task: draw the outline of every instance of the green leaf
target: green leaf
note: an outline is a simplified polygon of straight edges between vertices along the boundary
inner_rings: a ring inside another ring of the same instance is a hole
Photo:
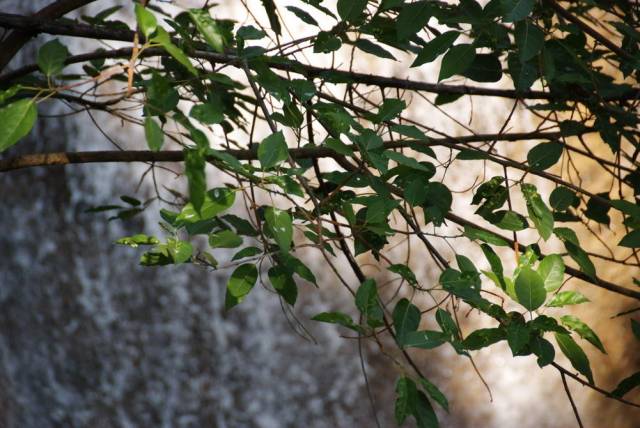
[[[175,108],[179,101],[179,96],[172,83],[169,79],[154,71],[152,74],[152,78],[144,82],[147,88],[147,98],[145,106],[145,113],[152,116],[165,114]]]
[[[529,267],[523,267],[515,280],[515,292],[519,303],[531,312],[543,304],[546,298],[546,292],[543,279],[540,275]]]
[[[46,43],[39,48],[37,58],[37,64],[41,71],[47,76],[53,76],[59,74],[64,67],[65,62],[69,55],[69,51],[57,38]]]
[[[640,229],[632,231],[623,237],[621,241],[617,244],[620,246],[630,248],[640,248]]]
[[[563,152],[564,147],[562,144],[555,142],[551,142],[547,143],[542,143],[535,146],[528,152],[527,159],[528,163],[532,169],[541,171],[549,168],[558,162]]]
[[[574,316],[570,315],[565,315],[560,318],[562,323],[563,324],[575,332],[581,337],[589,342],[597,348],[603,353],[606,354],[606,351],[601,341],[594,331],[586,324],[578,318]]]
[[[224,230],[219,232],[210,234],[209,237],[209,245],[213,248],[235,248],[243,244],[243,239],[231,230]]]
[[[22,99],[8,105],[0,109],[0,141],[0,153],[17,143],[20,139],[26,136],[31,130],[37,117],[37,110],[32,99]]]
[[[348,145],[345,144],[338,139],[332,137],[328,137],[323,144],[337,153],[347,156],[352,156],[353,152],[352,148]]]
[[[241,303],[253,288],[258,278],[258,270],[254,264],[242,264],[234,270],[227,283],[227,288],[225,300],[225,310],[228,310]]]
[[[446,215],[451,208],[452,200],[452,195],[449,189],[443,184],[439,182],[429,182],[425,187],[425,197],[426,201],[423,205],[425,223],[433,222],[435,226],[440,226],[444,221]]]
[[[311,283],[317,286],[317,282],[315,277],[312,271],[301,261],[295,257],[288,254],[280,254],[280,256],[283,260],[285,265],[290,271],[295,273],[302,278]]]
[[[392,98],[386,98],[383,102],[379,108],[375,118],[377,123],[385,122],[395,118],[406,108],[406,104],[404,100]]]
[[[535,0],[500,0],[500,4],[504,18],[504,22],[516,22],[522,20],[528,16],[531,12],[535,4]]]
[[[622,380],[615,389],[615,390],[611,392],[611,395],[615,397],[623,397],[627,393],[636,387],[640,386],[640,372],[637,372],[632,375]]]
[[[543,201],[537,191],[536,187],[530,184],[522,184],[521,187],[523,195],[525,199],[529,216],[533,222],[541,237],[546,241],[550,236],[553,230],[554,219],[552,213]]]
[[[263,169],[269,169],[274,167],[288,158],[288,148],[282,131],[278,131],[263,140],[258,147],[258,158]]]
[[[337,324],[359,333],[363,333],[363,328],[353,322],[353,321],[348,315],[338,312],[323,312],[313,317],[312,320],[333,324]]]
[[[262,249],[255,247],[246,247],[237,252],[232,258],[231,261],[235,261],[243,258],[252,257],[262,253]]]
[[[509,242],[503,238],[492,232],[483,230],[467,225],[465,225],[463,234],[467,237],[472,240],[478,240],[497,246],[510,246]]]
[[[190,201],[196,213],[199,213],[204,202],[205,198],[206,183],[205,168],[206,162],[200,150],[185,149],[185,174],[188,180]]]
[[[522,355],[525,348],[529,343],[531,339],[531,332],[528,326],[523,323],[519,322],[511,322],[506,328],[507,341],[510,348],[513,356]]]
[[[405,336],[412,332],[415,332],[419,327],[421,315],[420,310],[407,299],[403,297],[395,306],[392,316],[397,341],[401,344]]]
[[[586,377],[592,385],[594,381],[588,358],[580,346],[567,334],[555,333],[555,339],[564,355],[568,358],[574,368]]]
[[[201,104],[197,104],[192,107],[189,113],[191,117],[204,124],[208,125],[221,123],[224,119],[224,108],[221,101],[218,97],[212,97],[206,102]]]
[[[196,211],[192,203],[187,203],[176,218],[177,221],[187,223],[195,223],[201,221],[210,219],[214,217],[232,206],[235,200],[235,192],[233,189],[225,188],[215,188],[208,191],[205,196],[201,207],[199,213]]]
[[[581,304],[589,301],[590,300],[580,293],[573,291],[562,291],[557,293],[550,302],[545,305],[551,307],[561,307],[569,305]]]
[[[524,20],[516,23],[514,33],[516,44],[519,50],[519,57],[522,62],[528,61],[537,55],[542,49],[544,45],[544,33],[534,24],[528,20]]]
[[[186,68],[190,72],[194,75],[198,76],[198,72],[191,62],[187,56],[179,47],[172,43],[169,35],[163,27],[158,26],[156,30],[156,36],[152,40],[152,41],[161,45],[172,57]]]
[[[399,341],[400,346],[424,349],[432,349],[442,345],[446,342],[446,337],[442,332],[426,330],[421,331],[415,331],[407,332]]]
[[[387,269],[390,271],[398,274],[410,284],[410,285],[415,286],[417,285],[417,279],[415,275],[407,265],[401,264],[393,264],[395,265],[390,265]]]
[[[418,397],[414,414],[418,428],[439,428],[437,417],[428,399],[425,394],[418,390]]]
[[[338,0],[337,6],[337,10],[340,17],[345,21],[349,22],[353,22],[359,20],[365,9],[367,5],[367,0]]]
[[[220,24],[210,16],[209,11],[204,9],[194,9],[187,11],[195,24],[199,32],[203,37],[209,46],[219,53],[223,53],[226,46],[230,43],[232,36],[229,30]]]
[[[477,82],[498,82],[502,77],[502,66],[497,54],[477,54],[474,59],[471,65],[461,74],[466,77]]]
[[[607,203],[600,200],[601,199],[605,199],[608,200],[609,196],[608,192],[604,192],[596,195],[599,199],[595,197],[591,197],[587,203],[587,207],[584,211],[585,216],[592,220],[597,222],[608,226],[610,223],[610,218],[608,214],[611,206]]]
[[[478,350],[506,339],[506,331],[502,328],[486,328],[474,331],[465,338],[462,343],[463,347],[468,350]]]
[[[243,26],[238,29],[236,33],[236,37],[240,39],[247,40],[258,40],[263,38],[267,35],[264,32],[251,25],[246,25],[248,26]]]
[[[537,363],[541,368],[553,362],[555,357],[555,350],[552,344],[544,338],[535,336],[531,343],[531,349],[533,353],[537,356]]]
[[[555,228],[554,233],[564,244],[570,256],[579,266],[582,272],[583,272],[593,279],[596,280],[596,270],[587,253],[581,248],[576,235],[573,230],[566,228]]]
[[[286,8],[293,13],[301,20],[305,23],[311,25],[317,26],[319,25],[317,21],[307,12],[302,9],[299,8],[294,6],[287,6]]]
[[[637,321],[633,319],[631,319],[630,322],[632,331],[636,339],[640,341],[640,322]]]
[[[314,43],[313,53],[330,53],[336,51],[340,48],[342,44],[341,39],[329,32],[322,31],[318,33],[318,34]]]
[[[433,14],[434,10],[433,4],[429,1],[419,1],[416,2],[404,4],[396,19],[395,23],[397,38],[398,41],[402,41],[410,38],[420,32],[425,25],[426,25]]]
[[[555,291],[562,285],[564,277],[565,267],[564,262],[561,256],[556,254],[546,255],[540,263],[537,271],[543,280],[545,289],[549,292]]]
[[[549,198],[549,203],[554,210],[561,211],[566,211],[570,206],[576,207],[580,204],[580,200],[576,193],[570,189],[563,186],[559,186],[553,190]]]
[[[139,3],[135,3],[135,14],[137,23],[145,38],[149,38],[150,35],[155,32],[157,25],[157,21],[153,13]]]
[[[379,327],[383,325],[383,312],[378,299],[377,286],[375,280],[369,278],[362,283],[356,292],[355,301],[356,306],[370,327]]]
[[[492,248],[488,244],[481,244],[481,248],[490,265],[491,269],[497,280],[497,285],[504,290],[506,288],[506,284],[504,280],[504,275],[503,266],[501,261],[499,257]]]
[[[431,175],[433,175],[434,170],[431,164],[425,164],[418,162],[415,158],[406,156],[401,153],[390,150],[386,150],[383,154],[387,158],[396,162],[400,165],[402,165],[418,171],[422,171]]]
[[[276,34],[281,35],[281,25],[277,13],[275,4],[273,0],[261,0],[267,14],[271,28]]]
[[[298,292],[297,286],[290,272],[285,267],[279,266],[274,266],[268,270],[268,277],[274,288],[284,299],[288,303],[293,306],[297,300]]]
[[[396,384],[396,397],[394,413],[396,422],[398,426],[402,425],[408,416],[414,414],[417,402],[417,387],[413,380],[404,376],[399,378]]]
[[[386,59],[397,60],[390,52],[383,48],[379,45],[374,43],[369,40],[365,39],[360,39],[355,42],[355,46],[362,51],[375,56]]]
[[[265,211],[265,219],[270,231],[282,252],[288,253],[291,247],[293,235],[293,229],[291,216],[289,214],[286,210],[282,210],[272,207],[267,207]]]
[[[450,48],[443,58],[438,78],[439,82],[454,75],[463,73],[470,67],[474,60],[476,55],[475,47],[470,44],[459,44]]]
[[[152,117],[146,117],[144,121],[144,127],[145,135],[149,149],[153,151],[159,151],[162,147],[164,139],[164,134],[162,130],[158,124],[154,121]]]
[[[115,241],[116,244],[129,246],[136,249],[139,245],[154,245],[159,244],[159,240],[156,237],[143,234],[137,234],[135,235],[121,238]]]
[[[508,210],[500,210],[495,212],[487,218],[491,223],[502,229],[513,231],[518,231],[527,229],[529,225],[525,217],[514,211]]]
[[[187,261],[191,258],[193,251],[192,245],[188,242],[179,240],[169,239],[167,241],[166,248],[174,263],[178,264],[183,263]]]
[[[449,413],[449,406],[448,401],[445,395],[440,391],[438,387],[425,378],[421,377],[419,380],[420,384],[427,394],[435,401],[444,409]]]
[[[312,99],[316,92],[316,88],[313,81],[300,79],[294,79],[288,82],[291,89],[298,98],[299,98],[300,102],[304,103]]]

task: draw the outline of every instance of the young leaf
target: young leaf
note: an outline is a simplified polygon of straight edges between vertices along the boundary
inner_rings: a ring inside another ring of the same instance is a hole
[[[192,245],[188,242],[179,240],[170,239],[167,241],[166,248],[174,263],[178,264],[183,263],[187,261],[191,258],[193,251]]]
[[[212,248],[235,248],[242,245],[243,239],[231,230],[224,230],[219,232],[210,234],[209,237],[209,243]]]
[[[544,282],[540,275],[529,267],[523,267],[515,280],[515,292],[519,303],[531,312],[543,304],[546,298],[546,291],[544,286]]]
[[[561,307],[569,305],[581,304],[589,301],[590,300],[580,293],[573,291],[562,291],[557,293],[553,298],[546,306],[551,307]]]
[[[288,158],[288,148],[282,131],[278,131],[263,140],[258,147],[258,158],[263,169],[269,169],[274,167]]]
[[[594,381],[590,365],[588,358],[582,349],[569,335],[560,333],[555,333],[555,339],[564,355],[568,358],[574,368],[586,377],[589,381],[593,385]]]
[[[271,231],[282,252],[288,253],[292,244],[293,232],[292,220],[287,210],[282,210],[272,207],[268,207],[265,211],[265,220]]]
[[[153,13],[139,3],[135,3],[135,14],[137,23],[145,38],[149,38],[150,35],[155,32],[157,25],[157,21]]]
[[[454,75],[463,73],[470,67],[474,60],[476,55],[475,47],[470,44],[459,44],[450,48],[443,58],[438,78],[439,82]]]
[[[149,149],[153,151],[159,151],[162,147],[164,138],[164,134],[162,130],[158,124],[154,121],[152,117],[146,117],[144,121],[144,127],[145,135]]]
[[[22,99],[8,105],[0,109],[0,122],[3,126],[0,126],[0,153],[11,147],[30,132],[35,122],[37,115],[37,110],[32,99]]]
[[[565,315],[561,317],[561,322],[570,329],[574,331],[581,337],[589,342],[597,348],[603,353],[606,354],[606,351],[601,341],[595,332],[586,324],[582,321],[576,317],[571,315]]]
[[[521,189],[526,202],[528,214],[542,238],[546,241],[550,236],[553,230],[553,226],[554,222],[553,215],[541,198],[534,185],[528,184],[522,184]]]
[[[256,266],[253,264],[244,264],[236,268],[228,281],[225,302],[225,309],[228,310],[241,303],[253,288],[258,278],[258,272]]]
[[[543,280],[545,289],[549,292],[555,291],[562,285],[564,276],[565,266],[561,256],[556,254],[552,254],[546,256],[540,263],[537,271]]]
[[[195,23],[196,27],[209,46],[219,53],[223,53],[225,48],[230,42],[232,36],[230,32],[210,16],[208,10],[194,8],[188,11],[189,15]]]
[[[194,75],[198,76],[198,72],[191,62],[187,56],[179,47],[172,43],[169,34],[159,25],[156,30],[156,36],[152,40],[152,41],[161,45],[172,57],[186,68],[190,72]]]
[[[64,64],[69,55],[69,51],[57,38],[46,43],[39,48],[37,58],[37,64],[41,71],[47,76],[53,76],[59,74],[64,67]]]

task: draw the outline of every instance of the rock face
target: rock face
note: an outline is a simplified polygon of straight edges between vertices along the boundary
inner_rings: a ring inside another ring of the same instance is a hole
[[[365,426],[370,420],[370,410],[362,384],[356,346],[323,328],[315,331],[318,346],[294,334],[276,298],[260,289],[230,315],[222,314],[226,276],[188,267],[155,270],[138,266],[135,251],[113,245],[114,239],[154,227],[157,210],[149,216],[152,223],[145,225],[144,219],[131,223],[107,222],[107,216],[84,213],[89,205],[108,203],[133,190],[140,177],[128,166],[99,165],[25,170],[1,175],[0,294],[0,427],[39,428],[63,426],[92,427],[300,426],[313,421],[313,426]],[[29,152],[109,148],[109,144],[85,113],[70,117],[39,120],[31,136],[5,155],[9,156]],[[3,12],[28,13],[50,2],[43,0],[30,2],[2,1]],[[41,116],[70,111],[65,107],[54,103],[40,107]],[[35,50],[31,45],[11,65],[34,62]],[[322,310],[311,300],[303,305],[304,317]],[[96,121],[104,125],[106,116]]]

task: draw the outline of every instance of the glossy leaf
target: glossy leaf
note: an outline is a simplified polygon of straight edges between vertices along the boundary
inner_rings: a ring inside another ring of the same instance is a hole
[[[262,140],[258,148],[258,158],[263,169],[269,169],[275,167],[288,158],[288,148],[283,133],[279,131]]]
[[[17,143],[20,139],[26,136],[31,130],[37,117],[37,110],[33,101],[29,99],[22,99],[8,105],[0,109],[0,122],[3,126],[0,126],[0,153]]]
[[[289,252],[292,243],[293,235],[293,226],[291,217],[287,211],[272,207],[268,207],[265,211],[265,220],[278,245],[283,252]]]
[[[546,170],[558,162],[563,152],[563,145],[559,143],[552,142],[548,143],[541,143],[534,147],[528,152],[527,161],[531,168],[538,170]]]
[[[234,270],[227,283],[227,289],[225,301],[225,309],[228,310],[241,303],[253,288],[258,278],[258,270],[254,264],[242,264]]]
[[[562,285],[564,277],[565,267],[562,257],[556,254],[552,254],[544,257],[539,266],[537,271],[543,280],[544,282],[544,288],[549,292],[555,291]]]
[[[39,48],[37,58],[37,64],[41,71],[47,76],[54,76],[60,73],[64,67],[66,59],[68,58],[69,54],[67,47],[62,44],[57,38],[46,43]]]
[[[594,331],[585,323],[578,318],[572,315],[565,315],[560,318],[563,325],[564,325],[575,332],[581,337],[589,342],[597,348],[603,353],[606,354],[606,351],[600,339]]]
[[[546,292],[543,279],[537,272],[528,267],[523,267],[515,280],[515,292],[519,303],[531,312],[543,304],[546,298]]]
[[[155,32],[157,25],[157,21],[153,13],[146,8],[140,4],[136,3],[135,6],[135,12],[136,20],[141,31],[143,35],[147,38]]]
[[[582,374],[588,379],[589,383],[593,384],[594,381],[590,365],[588,358],[580,346],[567,334],[556,333],[555,336],[556,341],[564,355],[568,358],[574,368]]]

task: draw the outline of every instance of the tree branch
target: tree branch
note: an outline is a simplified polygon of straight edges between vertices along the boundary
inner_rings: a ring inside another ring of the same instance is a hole
[[[437,84],[412,80],[316,67],[293,61],[285,62],[266,59],[271,68],[298,73],[309,77],[322,77],[328,74],[357,83],[381,87],[420,91],[439,94],[486,96],[514,99],[530,99],[579,101],[583,98],[573,96],[568,93],[554,93],[529,90],[520,92],[515,90],[487,88],[464,85]],[[0,27],[11,28],[30,28],[35,31],[52,34],[98,39],[130,42],[135,32],[131,30],[112,29],[90,26],[84,24],[45,20],[25,16],[0,13]],[[66,63],[70,64],[95,59],[122,57],[131,57],[132,48],[126,48],[69,57]],[[236,64],[240,66],[241,58],[231,54],[220,54],[204,50],[187,51],[189,56],[219,63]],[[26,74],[37,70],[37,65],[30,65],[0,76],[0,85],[5,85],[11,81]],[[610,101],[634,100],[640,96],[640,90],[633,90],[628,94],[603,99]],[[144,51],[142,56],[151,56],[168,55],[162,48],[151,48]]]
[[[0,71],[2,71],[21,48],[28,42],[30,38],[34,37],[38,33],[32,28],[24,28],[18,29],[16,26],[16,30],[9,34],[0,45]],[[34,14],[35,18],[49,20],[58,18],[74,10],[87,4],[91,3],[96,0],[59,0],[48,5]]]

